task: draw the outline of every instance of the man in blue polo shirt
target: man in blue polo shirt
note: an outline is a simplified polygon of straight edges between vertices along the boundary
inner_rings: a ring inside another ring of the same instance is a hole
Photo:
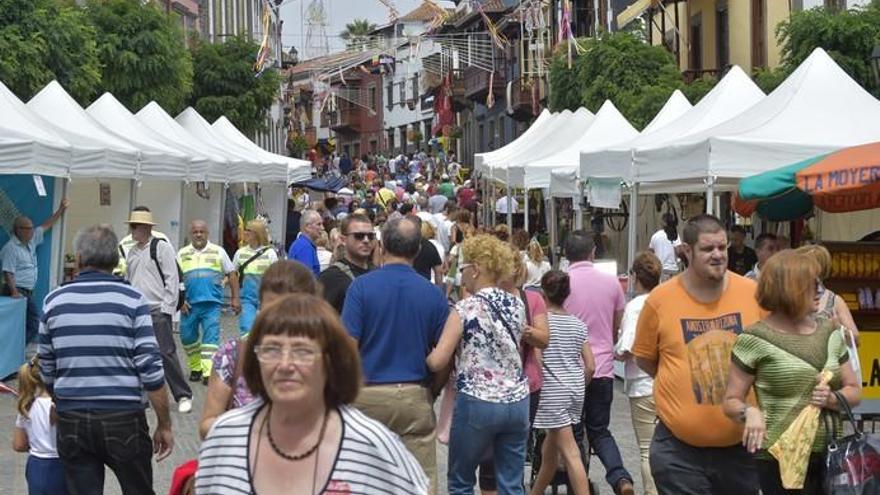
[[[26,322],[25,326],[26,344],[32,343],[38,334],[40,312],[39,301],[35,300],[34,291],[38,278],[38,266],[36,249],[44,241],[44,232],[49,230],[60,218],[69,203],[66,198],[61,201],[59,209],[41,225],[35,228],[31,219],[25,216],[19,216],[13,220],[13,234],[0,253],[5,286],[5,295],[15,298],[23,297],[27,299]]]
[[[439,339],[450,309],[441,290],[415,271],[412,264],[420,249],[421,239],[420,230],[415,221],[407,217],[385,222],[381,236],[385,266],[355,279],[348,289],[341,316],[351,336],[358,341],[366,385],[359,394],[355,406],[369,416],[381,422],[400,436],[406,446],[415,456],[431,480],[431,486],[436,487],[436,471],[435,418],[431,391],[425,386],[430,376],[424,359]]]
[[[315,241],[319,238],[323,228],[323,224],[321,216],[317,211],[311,210],[304,210],[300,218],[300,232],[295,241],[291,244],[288,254],[288,259],[294,260],[299,262],[311,269],[316,277],[320,274],[320,264],[317,257]]]

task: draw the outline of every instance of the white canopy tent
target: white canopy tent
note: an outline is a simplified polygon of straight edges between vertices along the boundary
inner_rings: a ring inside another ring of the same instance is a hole
[[[142,124],[166,139],[178,142],[179,146],[191,150],[191,154],[205,156],[211,164],[205,177],[205,181],[223,183],[228,182],[231,170],[246,169],[248,165],[246,162],[224,156],[220,153],[198,139],[181,126],[155,102],[150,102],[139,111],[135,116]]]
[[[220,152],[225,156],[253,164],[245,170],[235,170],[235,176],[229,181],[242,182],[278,181],[286,182],[287,174],[287,165],[285,161],[254,156],[252,152],[233,143],[224,138],[192,107],[188,107],[174,119],[191,134],[204,143]]]
[[[618,149],[594,155],[586,154],[581,158],[581,177],[588,179],[592,177],[620,177],[624,182],[632,184],[637,173],[636,170],[642,162],[638,160],[654,150],[683,137],[695,134],[732,118],[763,99],[765,95],[738,66],[734,66],[708,94],[689,110],[667,125],[659,126],[653,131],[643,133],[626,146],[632,146],[629,150]]]
[[[224,115],[215,121],[212,125],[219,135],[240,146],[250,150],[258,156],[264,158],[272,160],[280,160],[288,163],[287,184],[304,180],[310,179],[312,166],[309,161],[275,154],[265,150],[257,145],[237,128]]]
[[[39,124],[29,109],[0,81],[0,155],[0,173],[19,174],[38,174],[59,177],[68,176],[72,158],[72,146],[62,138]]]
[[[72,143],[76,143],[76,147],[83,150],[72,157],[71,176],[87,177],[132,178],[137,172],[141,158],[141,153],[135,145],[109,132],[82,109],[79,105],[62,87],[57,81],[52,81],[39,92],[27,103],[27,107],[41,119],[40,124]]]
[[[142,124],[114,97],[109,93],[105,93],[87,108],[86,112],[111,133],[134,144],[141,152],[141,164],[136,177],[147,177],[159,179],[191,180],[203,177],[210,165],[206,157],[188,155],[176,148],[175,143],[166,140]]]
[[[734,184],[741,178],[834,150],[880,140],[880,102],[855,82],[821,48],[817,48],[784,82],[758,104],[749,108],[734,118],[708,129],[668,143],[663,147],[636,156],[636,181],[644,182],[706,183],[707,194],[711,197],[717,184]],[[706,206],[711,209],[713,201],[709,201]]]
[[[510,149],[522,146],[522,144],[529,141],[531,135],[543,126],[561,114],[557,113],[551,113],[545,108],[539,115],[533,123],[516,139],[499,149],[483,153],[478,153],[474,155],[475,170],[484,173],[488,171],[483,164],[508,153]],[[571,112],[567,110],[561,113]]]

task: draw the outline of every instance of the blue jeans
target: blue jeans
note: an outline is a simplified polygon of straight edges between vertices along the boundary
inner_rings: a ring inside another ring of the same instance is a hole
[[[28,495],[67,495],[68,493],[63,465],[59,458],[41,458],[30,455],[28,458],[26,468],[26,478],[28,485]]]
[[[260,307],[259,294],[259,287],[261,278],[248,275],[242,285],[240,297],[241,301],[241,312],[239,316],[239,336],[243,337],[249,333]]]
[[[456,398],[450,434],[448,461],[448,495],[472,495],[476,481],[476,469],[481,461],[489,457],[494,457],[496,483],[500,493],[514,495],[524,494],[524,471],[526,442],[529,428],[529,398],[513,403],[496,403],[484,401],[460,392]]]
[[[632,476],[625,468],[617,445],[609,430],[611,405],[613,397],[614,378],[609,377],[593,378],[586,388],[582,420],[585,429],[588,442],[598,456],[606,471],[606,481],[616,490],[618,483],[624,479],[632,482]]]

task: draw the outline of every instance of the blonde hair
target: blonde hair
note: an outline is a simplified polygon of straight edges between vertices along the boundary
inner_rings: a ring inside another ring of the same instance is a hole
[[[528,245],[528,255],[530,260],[535,263],[539,264],[545,260],[545,255],[543,249],[537,239],[532,239]]]
[[[264,221],[255,219],[250,221],[246,224],[246,230],[250,231],[256,238],[257,242],[259,246],[265,246],[269,244],[268,232],[266,225]]]
[[[326,231],[322,230],[315,242],[316,247],[322,247],[326,249],[329,247],[329,237]]]
[[[436,234],[435,230],[432,224],[426,221],[421,221],[421,236],[426,239],[433,239]]]
[[[30,410],[36,398],[46,390],[45,385],[40,377],[38,357],[34,356],[32,360],[26,363],[19,368],[19,392],[17,406],[17,410],[24,418],[28,419]]]
[[[513,250],[505,243],[493,236],[487,235],[476,235],[465,240],[462,247],[462,254],[464,262],[477,265],[488,273],[495,282],[510,278],[514,271],[514,261]]]
[[[511,244],[509,246],[513,256],[512,264],[513,268],[511,276],[512,281],[515,287],[522,287],[528,278],[528,270],[522,254],[516,246]]]
[[[816,259],[805,252],[798,250],[785,250],[774,255],[766,261],[761,270],[756,297],[757,301],[762,308],[768,311],[781,313],[792,318],[798,318],[806,316],[813,312],[813,301],[817,288],[817,281],[820,271],[820,264]]]
[[[832,264],[832,257],[828,249],[821,245],[815,244],[801,246],[795,250],[795,252],[806,255],[814,259],[819,264],[819,278],[824,280],[830,276]]]

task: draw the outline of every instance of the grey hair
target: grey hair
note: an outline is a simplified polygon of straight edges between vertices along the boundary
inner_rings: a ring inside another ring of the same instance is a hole
[[[18,235],[18,229],[22,227],[24,223],[32,221],[28,216],[20,215],[14,218],[13,225],[13,230],[16,235]]]
[[[420,223],[414,221],[419,218],[404,217],[389,220],[383,225],[381,238],[384,248],[389,254],[406,259],[411,260],[415,259],[419,252],[421,241]]]
[[[321,219],[321,215],[315,210],[308,209],[303,211],[301,215],[300,222],[300,229],[303,229],[309,222],[315,218]]]
[[[110,224],[98,224],[83,228],[77,232],[73,244],[75,252],[79,255],[79,261],[80,267],[88,267],[110,272],[117,267],[119,260],[118,239]]]

